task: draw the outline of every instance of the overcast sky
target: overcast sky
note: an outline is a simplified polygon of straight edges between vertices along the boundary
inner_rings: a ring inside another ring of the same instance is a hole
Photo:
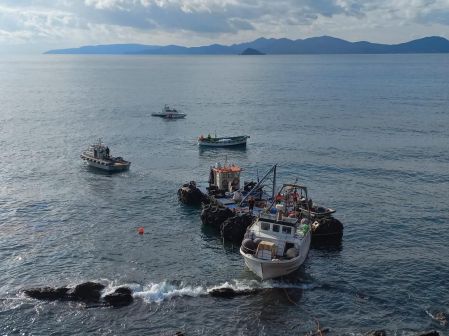
[[[449,0],[0,0],[0,53],[41,52],[51,48],[75,47],[88,44],[139,43],[158,45],[177,44],[191,46],[215,43],[228,44],[250,41],[259,37],[287,37],[293,39],[301,39],[314,36],[328,35],[353,41],[366,40],[373,42],[398,43],[425,36],[437,35],[449,38]]]

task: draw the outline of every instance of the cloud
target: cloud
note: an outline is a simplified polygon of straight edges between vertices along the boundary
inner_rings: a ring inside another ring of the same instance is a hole
[[[243,41],[262,36],[276,37],[304,38],[309,36],[330,35],[350,39],[369,39],[380,42],[391,41],[403,41],[414,35],[435,34],[449,36],[449,0],[443,0],[77,0],[2,0],[0,7],[0,43],[50,43],[63,46],[74,46],[85,43],[113,43],[136,42],[152,44],[163,44],[178,43],[189,45],[212,42],[229,43]]]

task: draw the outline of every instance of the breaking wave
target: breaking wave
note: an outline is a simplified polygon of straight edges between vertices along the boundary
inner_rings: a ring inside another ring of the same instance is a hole
[[[208,295],[211,291],[224,288],[230,288],[236,292],[240,292],[258,289],[288,288],[307,289],[312,289],[316,287],[316,285],[308,283],[295,284],[273,281],[260,282],[256,280],[249,280],[245,281],[235,280],[231,280],[218,285],[204,286],[197,286],[187,285],[183,283],[172,283],[168,281],[164,281],[161,283],[153,283],[143,286],[129,286],[133,291],[133,296],[143,299],[146,303],[160,303],[164,301],[179,297],[196,297]],[[114,291],[112,287],[110,291]]]

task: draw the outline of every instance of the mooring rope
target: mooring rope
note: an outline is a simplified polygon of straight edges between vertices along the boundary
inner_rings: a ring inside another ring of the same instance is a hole
[[[313,316],[312,317],[315,321],[317,325],[317,331],[312,335],[316,335],[323,336],[323,333],[320,327],[319,320]],[[287,299],[293,304],[296,306],[300,306],[297,303],[292,300],[288,294],[288,293],[285,287],[283,289]]]

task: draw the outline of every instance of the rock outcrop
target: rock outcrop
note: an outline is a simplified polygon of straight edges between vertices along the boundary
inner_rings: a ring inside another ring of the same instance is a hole
[[[106,295],[105,294],[104,300],[105,302],[114,307],[119,307],[126,306],[132,303],[133,299],[132,294],[132,290],[127,287],[119,287],[113,293]]]
[[[57,288],[50,287],[32,288],[24,290],[24,293],[29,297],[40,300],[55,301],[57,300],[62,301],[74,301],[86,303],[101,303],[116,307],[126,306],[132,303],[133,299],[131,290],[127,287],[119,287],[112,293],[107,295],[103,298],[100,298],[105,287],[103,284],[92,282],[87,282],[80,284],[71,289],[67,287],[55,287]]]
[[[343,224],[337,219],[331,216],[329,217],[324,217],[316,220],[312,226],[312,239],[315,241],[323,240],[330,241],[341,241],[343,234]],[[319,225],[315,225],[316,222]]]
[[[197,187],[195,181],[191,181],[183,185],[177,192],[178,196],[178,200],[184,204],[189,205],[199,206],[203,203],[209,203],[209,196],[205,194],[199,189]]]
[[[244,237],[246,231],[248,227],[252,224],[256,217],[248,213],[240,215],[236,215],[227,219],[221,224],[220,228],[220,232],[223,238],[236,244],[240,245]]]
[[[235,215],[233,211],[229,209],[214,202],[210,202],[212,203],[204,205],[201,214],[201,219],[203,224],[213,227],[218,230],[222,229],[221,228],[221,224],[227,219]]]

